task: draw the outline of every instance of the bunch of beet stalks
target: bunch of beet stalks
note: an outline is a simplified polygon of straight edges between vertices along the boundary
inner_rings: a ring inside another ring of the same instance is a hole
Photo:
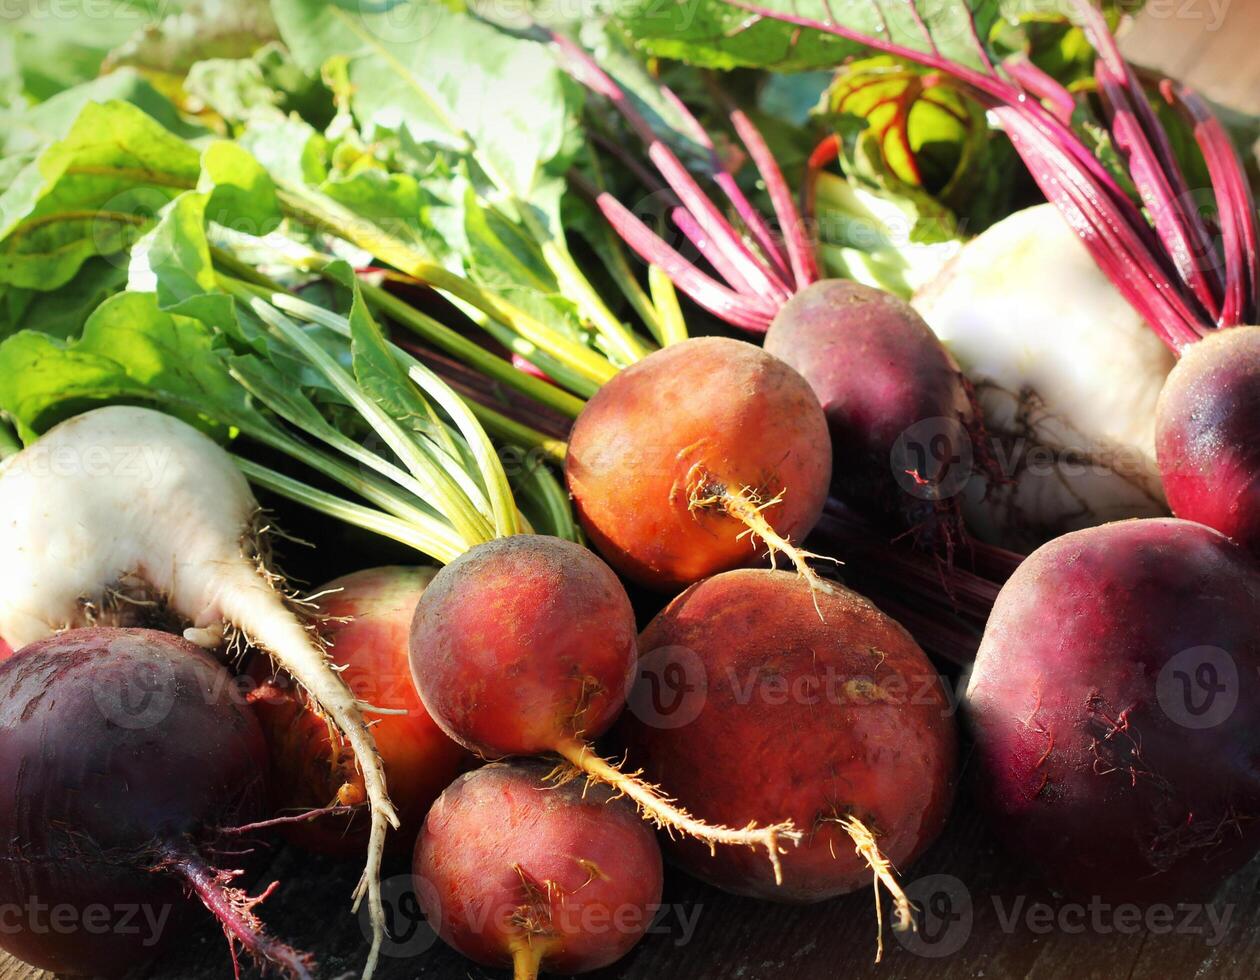
[[[316,976],[314,959],[268,933],[254,910],[278,885],[252,896],[238,887],[259,838],[273,831],[317,852],[358,853],[395,822],[391,845],[411,852],[418,900],[441,937],[472,959],[526,977],[593,970],[621,958],[647,930],[662,887],[662,849],[683,870],[733,893],[782,902],[817,902],[873,883],[891,894],[895,927],[911,928],[915,912],[896,878],[941,832],[953,800],[959,738],[942,680],[922,648],[972,668],[965,704],[993,828],[1058,884],[1078,895],[1183,901],[1204,898],[1260,849],[1260,567],[1255,564],[1260,456],[1246,436],[1260,404],[1260,339],[1255,212],[1238,158],[1205,106],[1177,85],[1161,93],[1190,116],[1221,205],[1217,227],[1178,204],[1186,183],[1140,87],[1093,7],[1077,4],[1100,54],[1098,77],[1111,128],[1146,210],[1129,199],[1070,128],[1072,97],[1029,67],[971,69],[843,27],[731,0],[750,14],[840,35],[952,74],[999,119],[1049,198],[1066,212],[1104,270],[1181,359],[1160,405],[1159,459],[1174,518],[1125,521],[1064,535],[1024,558],[971,542],[944,486],[948,475],[906,454],[901,434],[926,418],[951,420],[950,439],[982,440],[982,423],[959,367],[908,305],[863,286],[820,279],[786,183],[755,128],[737,112],[731,120],[763,176],[784,235],[776,236],[718,164],[716,181],[745,231],[738,231],[594,62],[561,36],[549,39],[577,78],[617,105],[678,200],[675,219],[710,268],[689,264],[605,193],[595,198],[616,231],[711,313],[765,338],[765,347],[716,337],[683,341],[651,355],[607,381],[567,432],[566,482],[592,549],[538,534],[507,534],[467,549],[439,571],[382,567],[337,580],[299,604],[282,595],[251,532],[257,507],[229,456],[187,425],[141,408],[98,408],[45,434],[45,448],[97,446],[139,433],[170,452],[161,490],[118,483],[109,497],[13,456],[0,471],[7,592],[0,601],[0,772],[15,801],[0,813],[0,902],[13,907],[130,902],[186,919],[199,903],[220,921],[231,948],[291,978]],[[0,944],[27,961],[69,974],[122,974],[161,945],[118,930],[52,934],[33,927],[5,931]],[[623,579],[669,599],[641,631]],[[1231,708],[1204,722],[1193,684],[1228,693]],[[819,573],[803,541],[848,565],[839,572],[861,593]],[[236,643],[263,649],[241,683],[227,668]],[[176,503],[182,525],[150,530],[152,507]],[[480,381],[448,365],[468,396],[485,395]],[[389,807],[365,809],[389,784]]]

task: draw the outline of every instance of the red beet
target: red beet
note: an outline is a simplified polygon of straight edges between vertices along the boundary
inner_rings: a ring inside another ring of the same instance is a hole
[[[293,977],[311,977],[310,959],[267,936],[250,908],[257,903],[228,885],[234,875],[214,869],[206,858],[225,841],[224,829],[257,820],[265,812],[267,752],[258,724],[237,696],[232,677],[200,649],[174,636],[147,630],[98,628],[70,631],[30,645],[0,665],[0,780],[12,796],[0,812],[0,905],[11,912],[0,935],[3,948],[35,966],[70,974],[115,975],[135,968],[175,932],[192,891],[221,921],[230,941],[243,944],[258,960]]]
[[[1116,900],[1191,901],[1209,896],[1225,877],[1248,861],[1260,845],[1260,638],[1260,572],[1243,551],[1215,530],[1176,519],[1143,519],[1111,524],[1067,534],[1035,551],[1015,572],[999,594],[977,657],[966,700],[983,777],[978,782],[997,831],[1023,857],[1073,893]]]
[[[401,714],[380,715],[372,729],[402,826],[389,840],[409,851],[432,801],[473,760],[441,730],[425,710],[410,679],[409,634],[416,603],[436,571],[425,568],[384,567],[359,571],[318,588],[317,610],[332,661],[358,700]],[[332,804],[353,805],[366,801],[362,775],[348,746],[331,735],[326,721],[309,706],[286,673],[273,678],[270,664],[263,664],[255,676],[266,684],[255,707],[266,734],[273,761],[273,797],[280,812],[312,811]],[[349,856],[366,847],[369,828],[365,813],[357,811],[349,817],[325,817],[285,827],[291,840],[317,852]]]
[[[767,827],[705,825],[596,754],[589,744],[610,727],[624,708],[637,657],[636,622],[628,597],[614,573],[590,551],[558,538],[520,534],[478,546],[440,570],[417,604],[411,635],[411,667],[416,688],[433,719],[455,740],[487,760],[514,755],[558,754],[587,775],[619,789],[640,806],[649,819],[707,841],[763,848],[777,871],[780,839],[796,838],[792,826],[777,822]]]
[[[731,571],[696,584],[673,601],[642,633],[640,677],[631,708],[615,731],[629,753],[629,765],[644,768],[645,778],[662,783],[701,819],[738,826],[751,821],[787,817],[809,832],[802,846],[783,855],[783,885],[777,888],[763,863],[737,848],[715,852],[688,840],[671,841],[667,849],[686,870],[728,891],[763,898],[811,903],[870,884],[872,863],[882,867],[882,882],[896,888],[886,863],[903,869],[938,835],[952,803],[957,740],[949,704],[939,676],[906,631],[861,596],[842,588],[816,595],[798,577],[782,571]]]
[[[960,530],[955,500],[970,475],[973,449],[970,433],[977,427],[977,414],[961,369],[928,326],[909,304],[889,293],[851,281],[821,279],[796,293],[778,312],[766,336],[764,348],[801,373],[819,398],[829,424],[834,465],[832,484],[836,495],[869,515],[921,531],[926,536]]]
[[[621,574],[651,588],[672,592],[713,573],[757,562],[767,547],[792,553],[785,543],[802,539],[816,524],[825,500],[831,468],[831,452],[823,410],[805,380],[783,362],[751,344],[720,338],[699,338],[669,346],[621,372],[592,398],[572,429],[566,463],[566,479],[585,531],[602,555]]]
[[[620,959],[644,935],[660,902],[663,864],[655,837],[626,801],[610,798],[610,792],[598,786],[586,789],[580,780],[558,785],[545,779],[552,767],[540,761],[490,765],[461,777],[434,804],[417,845],[413,867],[421,908],[444,940],[462,953],[488,967],[515,967],[516,980],[530,980],[541,968],[567,974],[599,969]]]
[[[1260,444],[1254,436],[1260,425],[1260,327],[1249,326],[1219,330],[1186,347],[1161,392],[1156,414],[1156,457],[1168,503],[1176,516],[1205,524],[1222,532],[1260,556]]]

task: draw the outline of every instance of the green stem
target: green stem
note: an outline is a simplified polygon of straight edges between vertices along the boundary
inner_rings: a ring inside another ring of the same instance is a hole
[[[359,280],[360,293],[373,312],[387,317],[490,379],[500,382],[569,418],[576,418],[585,406],[585,401],[545,381],[519,370],[511,364],[382,288]],[[267,299],[270,294],[279,293],[292,296],[293,292],[218,247],[212,247],[212,257],[215,265],[232,278],[257,288],[256,297]],[[597,387],[592,385],[588,394],[593,394]],[[228,288],[221,275],[221,286]]]
[[[556,277],[562,293],[574,301],[593,324],[607,346],[623,367],[647,357],[648,351],[640,341],[608,307],[562,243],[553,238],[532,215],[527,205],[521,205],[522,214],[527,216],[526,221],[534,235],[539,238],[544,258]]]
[[[285,213],[304,224],[329,232],[352,243],[411,276],[470,305],[507,326],[541,349],[599,386],[616,375],[618,368],[594,351],[557,333],[532,315],[447,269],[404,242],[326,198],[284,187],[277,187],[277,194]]]
[[[372,307],[486,376],[503,383],[570,418],[576,418],[585,406],[583,400],[545,381],[527,374],[379,287],[361,283],[360,288],[365,300]]]
[[[523,462],[521,474],[513,484],[518,498],[532,505],[530,509],[538,519],[536,523],[545,533],[581,544],[583,540],[581,531],[574,519],[567,491],[552,473],[549,467],[539,460],[526,458]]]
[[[493,529],[486,517],[475,508],[462,487],[424,452],[413,437],[361,390],[355,381],[336,361],[292,321],[262,300],[254,300],[250,308],[269,326],[295,347],[324,374],[363,419],[367,421],[412,474],[426,489],[425,500],[449,520],[469,548],[494,537]]]
[[[386,514],[347,501],[241,457],[234,457],[236,463],[247,478],[256,485],[340,521],[389,538],[409,546],[443,564],[448,564],[463,552],[464,548],[450,549],[446,543],[430,537],[413,525]]]
[[[567,450],[567,443],[549,436],[542,432],[502,414],[490,407],[467,398],[464,402],[486,429],[505,443],[527,449],[539,449],[549,460],[563,466]]]

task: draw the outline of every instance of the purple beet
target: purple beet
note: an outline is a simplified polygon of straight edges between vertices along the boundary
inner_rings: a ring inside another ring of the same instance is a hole
[[[1216,530],[1177,519],[1141,519],[1110,524],[1070,533],[1041,547],[1024,561],[1000,592],[980,646],[966,699],[982,776],[977,780],[996,832],[1051,880],[1080,896],[1100,896],[1113,901],[1190,901],[1207,897],[1260,846],[1260,574],[1248,555]]]
[[[240,851],[240,841],[224,831],[264,816],[268,756],[260,727],[247,708],[232,697],[232,677],[208,655],[182,639],[152,630],[91,628],[68,632],[31,644],[0,665],[0,780],[9,796],[0,813],[0,907],[9,912],[0,931],[0,947],[33,965],[60,973],[115,976],[137,967],[177,933],[196,897],[219,919],[231,943],[242,945],[257,961],[290,978],[311,978],[311,959],[268,936],[252,910],[257,901],[229,884],[235,875],[212,865],[216,850]]]

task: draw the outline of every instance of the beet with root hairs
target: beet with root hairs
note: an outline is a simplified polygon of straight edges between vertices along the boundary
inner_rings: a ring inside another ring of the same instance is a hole
[[[357,698],[397,714],[381,715],[372,728],[402,827],[387,840],[392,848],[410,849],[430,804],[473,759],[431,719],[410,681],[409,634],[416,603],[436,571],[428,568],[382,567],[349,574],[316,590],[314,603],[331,661]],[[275,676],[270,664],[260,658],[254,677],[263,683],[254,706],[267,736],[273,762],[273,796],[278,812],[298,813],[334,805],[353,806],[365,802],[364,780],[346,744],[331,736],[327,723],[295,688],[287,674]],[[326,816],[285,826],[286,836],[301,846],[322,853],[348,857],[366,846],[368,829],[364,814],[357,810],[347,817]]]
[[[1214,529],[1177,519],[1138,519],[1077,531],[1044,545],[1024,561],[1000,592],[984,635],[965,700],[982,776],[977,783],[996,832],[1052,881],[1075,894],[1117,901],[1193,901],[1206,898],[1260,847],[1260,699],[1260,572],[1245,552]]]
[[[669,841],[667,850],[687,871],[730,892],[765,899],[811,903],[869,885],[873,874],[896,895],[899,918],[909,918],[909,907],[890,871],[911,863],[941,831],[952,801],[957,749],[955,726],[941,679],[909,634],[860,595],[841,588],[817,595],[792,573],[741,569],[698,582],[668,605],[643,632],[641,668],[631,707],[614,731],[633,765],[664,786],[702,819],[738,826],[771,817],[788,817],[808,833],[803,845],[783,855],[783,885],[776,886],[764,864],[735,848],[715,852],[691,840]],[[658,715],[653,696],[671,709]]]
[[[759,562],[765,549],[787,553],[808,577],[811,573],[789,542],[802,540],[818,520],[826,497],[831,468],[831,449],[823,410],[807,382],[788,365],[749,343],[709,336],[668,346],[619,373],[592,398],[572,429],[566,461],[566,479],[583,527],[603,557],[624,576],[648,587],[671,592],[714,573]]]
[[[585,787],[580,779],[558,785],[547,778],[552,766],[536,761],[493,764],[459,778],[434,804],[417,844],[413,866],[419,902],[426,917],[445,941],[475,961],[490,967],[514,967],[517,980],[532,980],[541,968],[565,974],[585,972],[611,964],[627,953],[650,927],[662,890],[662,860],[655,836],[627,801],[611,798],[611,791],[599,786]]]
[[[202,650],[177,637],[149,630],[92,628],[71,631],[31,644],[0,665],[0,780],[10,791],[11,801],[0,809],[0,905],[26,913],[27,918],[0,931],[0,947],[35,966],[69,974],[118,975],[149,959],[175,929],[150,937],[143,928],[100,928],[89,920],[93,910],[127,907],[152,911],[156,920],[172,908],[183,921],[190,891],[220,920],[234,952],[239,943],[259,962],[293,978],[310,978],[311,959],[268,936],[251,909],[259,902],[229,885],[238,872],[220,871],[210,863],[218,850],[240,853],[230,829],[262,817],[266,799],[267,754],[262,734],[249,709],[236,701],[232,677]],[[68,931],[37,921],[38,908],[73,910],[79,917]]]

